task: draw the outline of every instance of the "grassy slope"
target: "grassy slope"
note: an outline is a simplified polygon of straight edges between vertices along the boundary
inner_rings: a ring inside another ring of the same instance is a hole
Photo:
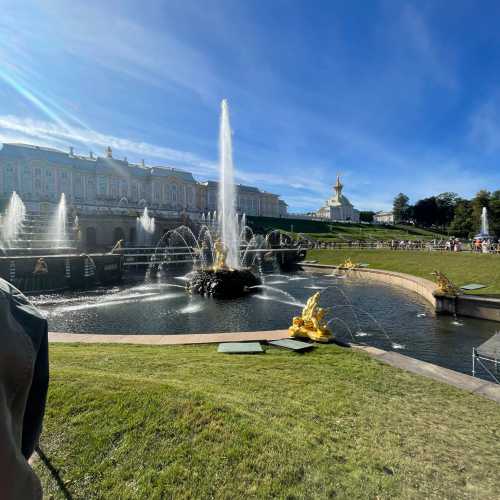
[[[405,226],[386,226],[348,225],[337,225],[333,224],[329,233],[317,233],[311,232],[305,234],[315,239],[323,241],[364,240],[368,241],[373,240],[426,240],[439,239],[442,235],[418,228]]]
[[[321,263],[336,265],[342,263],[347,257],[351,257],[354,262],[362,262],[370,264],[370,267],[407,273],[433,280],[431,273],[436,269],[441,271],[459,286],[470,283],[480,283],[488,286],[473,293],[482,294],[500,294],[500,255],[464,253],[450,253],[415,251],[363,250],[345,249],[347,250],[310,250],[307,254],[307,260],[317,260]]]
[[[500,437],[500,412],[497,403],[382,365],[363,354],[326,345],[302,356],[270,348],[264,356],[233,356],[216,354],[216,346],[165,347],[90,345],[83,346],[51,345],[51,381],[47,416],[41,446],[74,498],[241,498],[264,497],[297,498],[418,498],[494,498],[500,490],[498,444]],[[40,460],[35,466],[42,477],[47,497],[62,498]]]
[[[293,229],[294,234],[303,233],[311,237],[319,240],[328,241],[367,240],[375,239],[383,240],[400,239],[409,240],[422,239],[426,240],[444,237],[438,233],[415,227],[400,225],[396,226],[386,225],[388,226],[347,223],[335,223],[319,221],[312,221],[297,219],[279,218],[257,217],[249,216],[247,220],[256,230],[267,232],[276,229],[280,229],[289,232]]]

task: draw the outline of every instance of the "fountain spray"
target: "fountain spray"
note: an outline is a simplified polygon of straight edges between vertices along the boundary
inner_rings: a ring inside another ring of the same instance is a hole
[[[221,116],[219,142],[220,156],[219,170],[220,174],[218,205],[218,212],[220,228],[220,237],[227,249],[227,257],[226,262],[229,267],[235,269],[239,268],[239,242],[238,225],[236,211],[236,201],[234,179],[234,169],[232,153],[232,142],[228,104],[225,98],[221,104]]]

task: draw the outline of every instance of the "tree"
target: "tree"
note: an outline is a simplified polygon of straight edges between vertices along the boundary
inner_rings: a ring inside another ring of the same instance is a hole
[[[489,210],[490,233],[500,237],[500,190],[496,190],[491,194]]]
[[[400,193],[394,198],[393,205],[393,211],[394,219],[396,223],[407,222],[409,217],[409,198],[404,193]]]
[[[446,192],[440,194],[436,196],[436,201],[438,209],[435,224],[440,226],[444,229],[446,227],[450,224],[454,217],[454,213],[456,204],[458,199],[459,199],[457,194],[452,192]]]
[[[421,226],[428,227],[435,225],[438,217],[438,205],[436,197],[432,197],[426,198],[418,201],[414,206],[413,210],[413,214],[416,224]]]
[[[362,222],[366,222],[370,223],[373,222],[375,212],[371,211],[361,211],[360,214],[360,221]]]
[[[451,234],[457,237],[468,238],[473,236],[474,232],[474,227],[472,203],[468,200],[462,199],[458,199],[456,202],[454,212],[454,217],[449,227]]]

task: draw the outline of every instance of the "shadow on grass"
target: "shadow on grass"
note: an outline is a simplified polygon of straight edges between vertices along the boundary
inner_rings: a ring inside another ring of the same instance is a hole
[[[72,500],[73,498],[71,494],[67,489],[60,475],[58,470],[54,467],[47,456],[43,452],[38,446],[35,450],[38,455],[42,461],[49,471],[53,479],[54,479],[66,500]]]

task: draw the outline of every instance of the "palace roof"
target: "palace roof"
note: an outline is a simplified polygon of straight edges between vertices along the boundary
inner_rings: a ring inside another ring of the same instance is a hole
[[[143,164],[136,164],[128,162],[126,159],[122,160],[113,157],[87,156],[75,155],[71,147],[70,153],[51,148],[19,143],[4,143],[0,153],[0,158],[18,160],[46,162],[55,166],[62,166],[74,168],[83,171],[95,173],[97,175],[110,175],[114,174],[127,175],[131,175],[140,177],[155,176],[172,176],[190,182],[195,182],[193,175],[189,172],[175,168],[160,166],[147,166]]]

